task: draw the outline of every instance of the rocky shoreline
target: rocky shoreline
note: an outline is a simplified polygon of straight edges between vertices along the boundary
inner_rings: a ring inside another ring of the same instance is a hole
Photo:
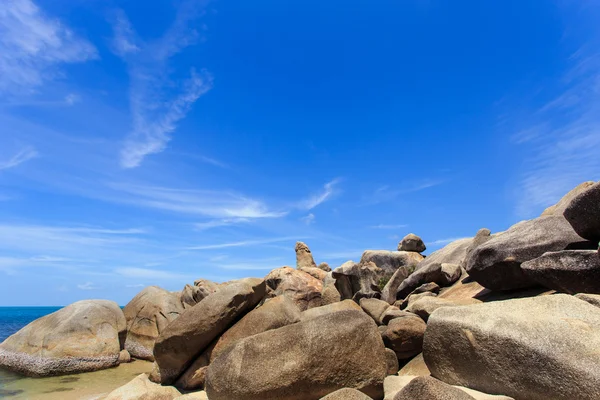
[[[175,293],[154,286],[143,289],[122,311],[116,303],[104,300],[82,300],[31,323],[0,344],[0,366],[33,377],[64,375],[117,367],[137,358],[154,362],[153,372],[139,376],[106,396],[111,400],[195,400],[282,400],[319,399],[337,400],[480,399],[600,399],[600,182],[584,182],[537,218],[517,223],[504,232],[493,233],[483,228],[472,238],[458,240],[425,257],[425,243],[415,234],[406,235],[395,251],[367,250],[358,262],[349,261],[332,270],[326,263],[317,264],[307,244],[296,244],[296,268],[281,267],[264,277],[217,283],[201,279]]]

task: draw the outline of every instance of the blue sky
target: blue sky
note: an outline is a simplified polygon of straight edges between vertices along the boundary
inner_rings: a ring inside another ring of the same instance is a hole
[[[124,1],[111,0],[3,0],[0,5],[0,305],[61,305],[85,298],[108,298],[125,305],[143,286],[156,284],[175,291],[198,277],[221,281],[248,276],[264,276],[271,268],[294,264],[294,241],[307,241],[317,261],[337,266],[349,259],[357,260],[364,249],[395,249],[400,238],[411,231],[423,237],[430,251],[486,227],[498,232],[523,219],[536,216],[579,182],[600,179],[600,99],[599,6],[592,1],[328,1],[262,1],[246,2],[182,0]]]

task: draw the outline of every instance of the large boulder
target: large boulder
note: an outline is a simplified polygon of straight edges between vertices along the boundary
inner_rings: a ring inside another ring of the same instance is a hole
[[[161,383],[171,384],[182,374],[212,341],[220,335],[236,321],[257,305],[264,297],[266,293],[265,281],[261,279],[250,278],[231,283],[212,294],[169,324],[156,341],[154,348],[154,356],[160,370]]]
[[[156,286],[150,286],[145,288],[140,292],[124,307],[123,312],[127,321],[127,338],[125,343],[125,347],[133,357],[153,361],[154,359],[153,351],[156,338],[162,333],[168,324],[177,318],[183,313],[185,309],[179,292],[171,292]]]
[[[69,374],[99,370],[119,365],[119,357],[126,332],[126,320],[120,308],[115,302],[104,300],[86,300],[76,302],[57,311],[36,320],[27,325],[0,344],[0,367],[33,377]]]
[[[390,321],[382,335],[383,340],[386,347],[392,349],[400,360],[404,359],[408,359],[422,352],[423,338],[427,325],[420,317],[406,313],[404,317],[395,318]]]
[[[416,252],[421,253],[425,251],[426,247],[422,239],[418,236],[414,234],[410,233],[404,237],[398,245],[398,251]]]
[[[465,259],[467,251],[473,242],[473,238],[465,238],[453,241],[441,249],[435,251],[418,264],[416,269],[419,270],[427,267],[433,264],[441,265],[442,263],[462,265]]]
[[[424,284],[433,282],[442,287],[450,286],[459,279],[462,273],[460,265],[456,264],[440,263],[442,264],[430,263],[429,264],[417,270],[401,283],[396,293],[396,299],[403,299],[420,286]]]
[[[265,278],[266,283],[271,297],[284,295],[294,301],[300,311],[315,307],[322,306],[322,300],[323,282],[305,272],[288,267],[276,268],[268,274]]]
[[[185,308],[194,306],[210,294],[211,292],[206,291],[205,289],[199,286],[194,286],[187,284],[181,292],[180,297],[181,302]]]
[[[600,295],[596,294],[580,293],[575,295],[575,297],[584,301],[588,302],[588,303],[597,307],[600,307]]]
[[[560,199],[558,203],[545,209],[541,216],[556,215],[562,215],[573,199],[582,193],[595,184],[595,181],[587,181],[580,184],[576,187],[570,191],[564,196]]]
[[[420,376],[415,378],[409,383],[399,392],[395,395],[394,400],[415,400],[419,399],[436,400],[475,400],[472,396],[459,389],[434,378],[429,376]]]
[[[359,391],[355,389],[349,388],[344,388],[331,393],[326,396],[321,398],[320,400],[372,400],[372,398]]]
[[[384,301],[374,298],[362,298],[359,303],[364,312],[371,316],[378,325],[383,325],[382,317],[385,311],[392,306],[388,303]]]
[[[306,321],[321,316],[330,314],[336,312],[347,310],[356,310],[361,311],[362,309],[357,303],[351,300],[347,299],[342,301],[323,306],[310,309],[305,311],[301,313],[300,318],[301,321]]]
[[[388,277],[394,274],[398,268],[405,267],[412,269],[416,268],[417,264],[425,258],[417,252],[407,251],[397,251],[375,250],[367,250],[363,252],[360,262],[360,264],[365,264],[372,262],[379,268],[383,269],[383,275]]]
[[[382,384],[386,375],[387,365],[384,347],[376,325],[370,317],[357,310],[347,310],[324,315],[292,325],[258,334],[239,341],[220,355],[208,368],[206,390],[210,400],[229,400],[233,399],[256,400],[316,400],[342,388],[354,388],[376,399],[382,398]]]
[[[311,252],[309,248],[305,243],[301,242],[297,242],[295,247],[296,257],[296,269],[307,268],[318,268],[314,260]]]
[[[467,299],[455,301],[437,297],[428,296],[420,298],[415,301],[410,303],[406,310],[408,312],[416,314],[426,322],[427,322],[432,313],[439,308],[444,307],[452,307],[460,305],[477,304],[480,302],[473,299]]]
[[[574,229],[581,237],[597,242],[600,240],[600,182],[598,182],[588,188],[573,198],[563,213],[564,216]]]
[[[404,267],[399,267],[396,271],[390,278],[385,285],[381,291],[381,299],[391,304],[393,304],[396,300],[396,294],[401,283],[408,278],[414,270],[414,268]]]
[[[107,400],[173,400],[177,398],[180,398],[181,394],[176,388],[169,386],[164,386],[151,382],[146,374],[141,374],[128,383],[109,393],[104,399]]]
[[[524,263],[521,266],[526,275],[531,279],[548,288],[572,294],[579,293],[600,293],[600,257],[596,251],[592,250],[566,250],[568,251],[552,252],[546,253],[540,257]]]
[[[507,290],[533,287],[537,283],[524,273],[521,267],[522,263],[538,257],[547,252],[564,250],[573,247],[585,246],[585,240],[575,233],[567,221],[561,216],[547,216],[520,223],[477,247],[470,255],[466,263],[466,268],[470,277],[485,287],[494,290]]]
[[[336,280],[336,286],[341,295],[342,299],[352,299],[358,302],[362,298],[380,298],[381,294],[378,285],[379,278],[383,276],[383,270],[376,266],[373,262],[364,263],[356,263],[349,261],[332,271],[332,275]]]
[[[285,296],[281,296],[267,300],[262,306],[251,311],[222,335],[218,340],[211,354],[211,361],[220,355],[226,349],[241,339],[274,329],[289,325],[300,321],[300,312],[292,300]]]
[[[547,399],[600,399],[600,359],[597,355],[600,347],[600,309],[570,295],[558,294],[536,297],[493,302],[467,306],[438,308],[430,317],[424,340],[424,359],[433,376],[449,384],[461,385],[487,393],[505,394],[516,399],[538,400]]]

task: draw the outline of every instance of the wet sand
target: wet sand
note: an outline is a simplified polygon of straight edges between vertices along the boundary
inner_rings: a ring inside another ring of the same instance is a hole
[[[80,374],[45,378],[30,378],[10,375],[4,371],[0,371],[4,375],[0,385],[0,398],[8,400],[100,400],[113,390],[127,383],[141,373],[149,373],[152,369],[152,362],[137,360],[136,361],[106,370]]]

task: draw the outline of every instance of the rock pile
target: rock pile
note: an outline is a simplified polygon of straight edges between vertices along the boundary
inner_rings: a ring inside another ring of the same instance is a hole
[[[573,190],[537,218],[517,224],[498,234],[482,228],[473,238],[460,239],[424,258],[425,243],[415,234],[406,235],[395,251],[365,250],[359,262],[348,261],[332,271],[326,263],[316,264],[308,245],[299,241],[296,246],[296,268],[279,267],[263,278],[250,278],[218,284],[201,279],[179,292],[170,292],[157,287],[146,287],[121,311],[115,303],[98,300],[79,302],[31,323],[0,345],[0,366],[33,376],[67,374],[117,366],[131,356],[156,361],[151,375],[142,375],[108,395],[107,399],[314,400],[384,400],[457,400],[480,399],[499,400],[600,399],[600,252],[600,183],[586,182]]]

